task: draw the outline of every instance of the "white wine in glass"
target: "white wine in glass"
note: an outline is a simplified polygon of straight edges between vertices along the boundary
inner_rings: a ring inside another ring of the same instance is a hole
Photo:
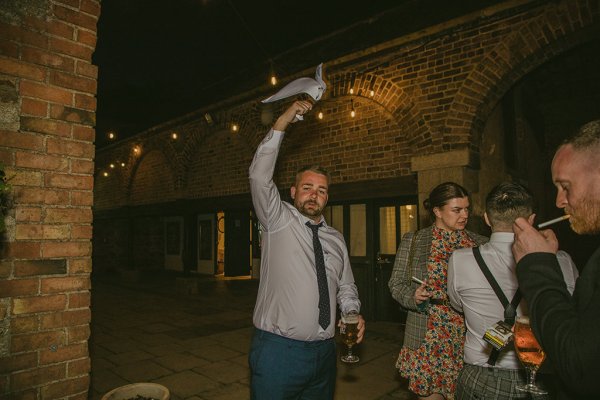
[[[514,328],[514,343],[517,354],[521,362],[525,367],[527,371],[527,384],[515,386],[517,390],[534,394],[547,394],[547,392],[538,386],[535,381],[537,371],[545,358],[545,354],[543,350],[534,335],[529,322],[529,317],[523,316],[517,316]]]
[[[347,348],[348,349],[347,354],[341,357],[341,360],[346,363],[355,363],[359,361],[359,357],[358,357],[352,353],[352,347],[356,344],[358,331],[359,314],[355,311],[349,311],[351,312],[341,314],[342,323],[340,328],[340,332],[343,336],[343,341]]]

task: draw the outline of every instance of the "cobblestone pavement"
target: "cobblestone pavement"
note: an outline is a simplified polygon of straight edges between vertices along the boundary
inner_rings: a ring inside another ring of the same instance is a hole
[[[249,373],[247,357],[252,329],[251,317],[258,285],[256,280],[209,279],[194,276],[186,278],[163,274],[131,283],[118,276],[94,277],[92,283],[92,331],[90,349],[92,363],[89,399],[97,400],[114,388],[134,382],[156,382],[170,389],[171,400],[249,400]],[[403,326],[398,323],[368,321],[366,339],[356,350],[362,361],[351,366],[338,362],[336,400],[356,399],[373,400],[413,399],[406,388],[406,382],[398,377],[394,365],[399,349]],[[340,351],[345,347],[339,342]]]

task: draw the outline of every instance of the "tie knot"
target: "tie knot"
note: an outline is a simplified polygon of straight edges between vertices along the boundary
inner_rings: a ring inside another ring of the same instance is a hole
[[[321,222],[318,224],[314,224],[310,221],[307,221],[306,224],[313,232],[313,233],[317,233],[319,228],[322,226],[323,226],[323,222]]]

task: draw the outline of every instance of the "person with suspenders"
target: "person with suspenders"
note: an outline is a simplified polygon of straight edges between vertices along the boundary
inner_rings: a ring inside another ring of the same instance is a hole
[[[516,315],[528,315],[526,301],[521,299],[515,269],[515,262],[511,249],[514,239],[512,225],[517,217],[527,218],[531,224],[536,216],[533,212],[533,198],[527,189],[517,183],[502,183],[492,189],[486,198],[486,211],[483,218],[491,228],[492,234],[489,242],[477,248],[455,250],[448,263],[448,294],[451,306],[464,314],[467,331],[464,352],[464,367],[458,377],[456,399],[491,399],[502,400],[528,398],[529,394],[516,391],[516,386],[525,382],[526,377],[523,368],[514,350],[512,342],[498,350],[484,339],[487,330],[493,328],[500,320],[512,327]],[[573,292],[578,272],[571,258],[567,253],[560,251],[558,257],[568,290]]]

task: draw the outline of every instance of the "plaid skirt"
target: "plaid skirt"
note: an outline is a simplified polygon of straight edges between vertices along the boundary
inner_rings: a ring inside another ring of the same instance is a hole
[[[519,370],[483,367],[469,364],[465,364],[458,377],[455,395],[455,400],[497,400],[530,399],[529,394],[517,391],[515,386],[526,383],[526,375],[525,370]],[[530,398],[538,400],[545,400],[549,398],[547,395],[534,395]]]

